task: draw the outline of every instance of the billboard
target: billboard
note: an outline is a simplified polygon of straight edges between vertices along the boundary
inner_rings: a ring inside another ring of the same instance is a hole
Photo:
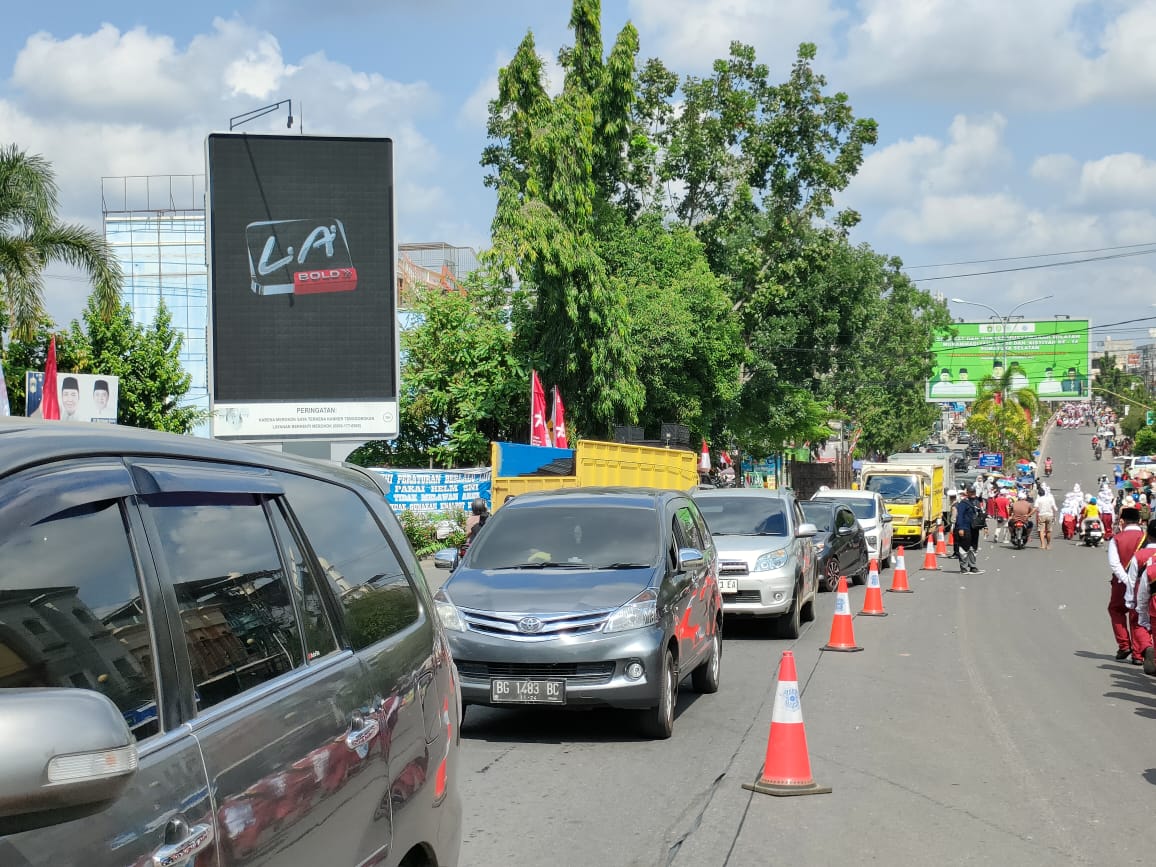
[[[117,424],[118,415],[119,377],[100,374],[57,373],[57,393],[62,421],[79,421]],[[27,371],[25,375],[26,416],[40,418],[40,410],[44,389],[45,372]]]
[[[479,497],[488,501],[491,497],[492,475],[490,468],[452,470],[402,469],[374,468],[373,472],[380,476],[386,488],[386,499],[394,508],[418,512],[445,513],[458,509],[469,512],[472,501]]]
[[[214,133],[207,138],[207,196],[210,290],[210,338],[212,435],[221,438],[362,440],[394,438],[398,431],[398,374],[393,165],[393,145],[390,139],[227,133]]]
[[[989,377],[1001,378],[1006,368],[1012,372],[1010,384],[1012,389],[1032,388],[1041,400],[1077,401],[1090,399],[1089,379],[1090,363],[1089,320],[1014,321],[1006,324],[994,321],[959,323],[954,326],[955,336],[945,332],[932,340],[933,378],[926,382],[926,399],[931,402],[954,402],[975,400],[980,382]]]

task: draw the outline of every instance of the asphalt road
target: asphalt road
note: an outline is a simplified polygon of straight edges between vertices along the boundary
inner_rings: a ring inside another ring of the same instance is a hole
[[[919,571],[921,553],[907,556],[913,595],[883,594],[888,618],[854,618],[859,654],[821,654],[829,635],[835,597],[821,595],[816,620],[796,643],[769,639],[758,623],[727,621],[722,688],[716,696],[681,693],[674,737],[662,743],[638,738],[627,715],[611,711],[563,712],[472,708],[463,726],[465,821],[462,865],[796,865],[879,864],[1120,865],[1151,860],[1151,805],[1156,794],[1156,682],[1128,663],[1117,663],[1107,614],[1108,574],[1105,549],[1086,549],[1060,539],[1050,552],[980,546],[981,575],[960,575],[947,559],[939,572]],[[779,655],[789,647],[796,653],[812,770],[833,794],[776,799],[740,788],[757,777],[765,756]],[[1076,480],[1088,490],[1111,463],[1092,461],[1089,429],[1053,433],[1046,447],[1055,460],[1056,499]],[[851,611],[861,609],[863,588],[852,589]]]

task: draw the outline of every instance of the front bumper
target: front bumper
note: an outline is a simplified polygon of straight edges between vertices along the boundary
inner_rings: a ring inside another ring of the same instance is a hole
[[[779,569],[742,575],[729,575],[721,574],[720,578],[737,579],[738,593],[726,593],[722,595],[724,613],[755,616],[768,616],[782,614],[790,609],[794,593],[796,571],[792,562]]]
[[[620,708],[649,708],[659,704],[660,676],[666,633],[662,627],[648,627],[619,633],[594,635],[534,642],[510,640],[474,632],[447,632],[452,654],[457,665],[463,702],[483,705],[523,707],[527,705],[491,701],[491,677],[565,681],[565,706],[606,706]],[[627,679],[625,669],[631,661],[641,662],[644,676],[636,680]],[[577,670],[566,673],[571,665]],[[555,704],[534,706],[559,707]]]

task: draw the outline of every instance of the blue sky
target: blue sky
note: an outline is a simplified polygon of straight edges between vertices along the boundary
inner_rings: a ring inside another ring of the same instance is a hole
[[[1156,252],[1156,157],[1151,148],[1156,81],[1156,0],[604,0],[603,25],[607,44],[628,18],[639,27],[643,57],[658,56],[679,73],[703,74],[734,38],[753,43],[778,78],[785,75],[798,41],[819,43],[819,66],[834,87],[848,92],[857,113],[880,122],[880,141],[842,201],[864,214],[855,237],[914,266],[1152,243]],[[58,168],[65,217],[99,225],[101,175],[201,173],[204,135],[247,109],[289,97],[307,132],[389,135],[398,143],[399,237],[485,246],[494,199],[482,185],[485,106],[500,67],[529,28],[549,58],[568,40],[569,2],[430,0],[420,3],[391,0],[244,0],[177,4],[50,0],[11,5],[0,36],[0,138],[47,155]],[[1001,311],[1044,294],[1057,298],[1025,308],[1025,314],[1091,317],[1097,325],[1156,314],[1156,254],[1076,265],[931,282],[926,287],[992,305]],[[87,288],[76,280],[50,280],[50,310],[62,321],[78,314]],[[1041,259],[911,271],[925,277],[1056,261]],[[1097,335],[1146,340],[1152,322],[1098,330]],[[285,127],[281,114],[249,128]],[[956,306],[956,315],[985,318],[980,310]]]

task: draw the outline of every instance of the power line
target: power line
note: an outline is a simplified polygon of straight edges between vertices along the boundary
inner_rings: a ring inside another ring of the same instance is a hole
[[[1059,267],[1090,262],[1111,260],[1146,255],[1156,254],[1156,248],[1133,252],[1121,253],[1077,259],[1060,262],[1038,264],[949,275],[945,275],[923,278],[913,278],[913,282],[927,282],[970,277]]]
[[[996,258],[965,260],[954,262],[920,265],[904,265],[905,270],[927,269],[989,263],[1073,255],[1078,255],[1156,246],[1156,241],[1146,243],[1105,247],[1068,251]]]

